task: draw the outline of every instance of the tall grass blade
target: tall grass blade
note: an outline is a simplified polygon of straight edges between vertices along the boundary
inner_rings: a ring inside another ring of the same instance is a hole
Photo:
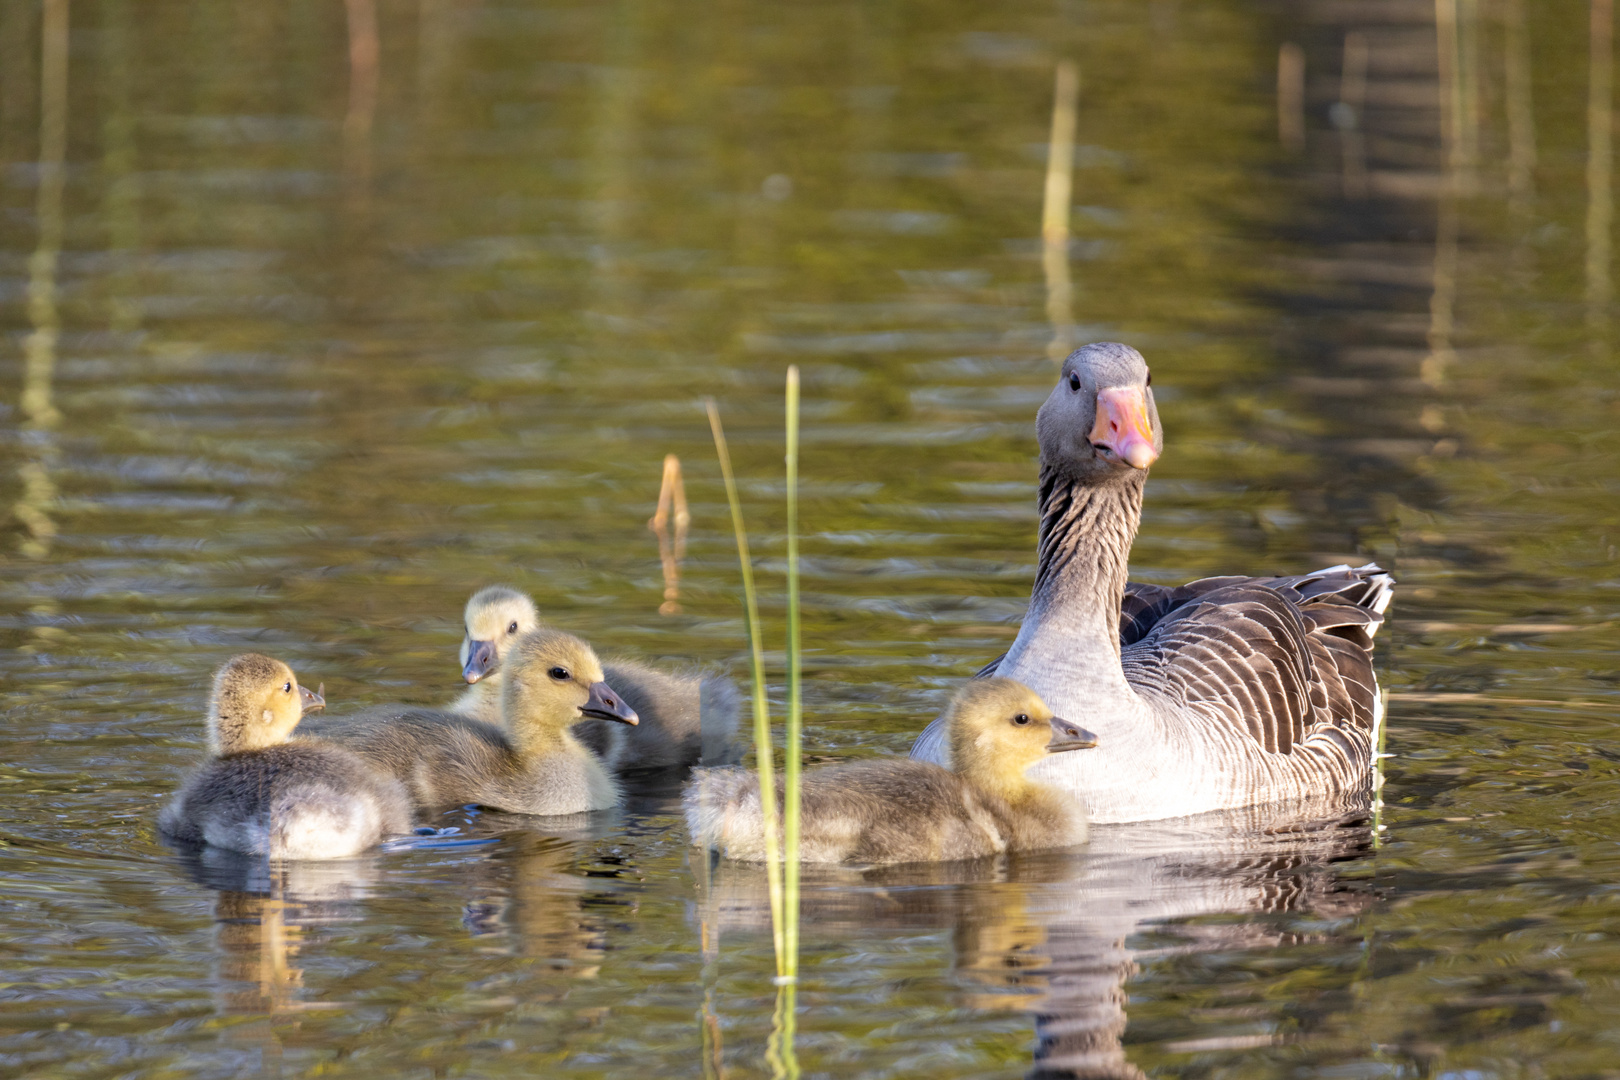
[[[751,651],[754,734],[766,857],[766,866],[777,972],[779,977],[786,975],[783,926],[782,867],[778,841],[778,821],[772,747],[765,684],[762,636],[746,531],[728,449],[717,407],[713,399],[704,399],[719,460],[732,516],[744,590],[745,606]]]
[[[786,391],[787,614],[788,707],[784,769],[784,844],[783,935],[785,968],[781,976],[789,983],[797,978],[799,945],[800,811],[800,780],[802,729],[799,567],[797,534],[800,377],[796,364],[787,368]]]

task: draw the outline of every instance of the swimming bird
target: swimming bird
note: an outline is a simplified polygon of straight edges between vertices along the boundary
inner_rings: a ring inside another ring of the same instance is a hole
[[[576,726],[575,735],[600,756],[618,774],[690,767],[699,763],[722,764],[740,760],[741,748],[735,739],[740,709],[738,690],[724,675],[696,672],[671,673],[633,660],[610,658],[604,664],[605,678],[641,718],[634,728],[607,722],[586,722]],[[490,586],[471,596],[464,611],[465,635],[460,647],[461,672],[469,687],[449,709],[499,725],[503,658],[511,642],[542,625],[538,611],[531,597],[508,586]]]
[[[296,859],[325,859],[352,856],[378,843],[384,836],[407,832],[411,825],[409,798],[401,785],[344,748],[314,740],[288,738],[306,710],[323,708],[325,698],[300,686],[288,665],[257,653],[233,657],[215,673],[207,717],[210,759],[192,773],[159,814],[159,829],[183,843],[212,845],[254,855]]]
[[[1058,384],[1039,411],[1036,425],[1040,454],[1038,566],[1029,609],[1010,650],[981,673],[1020,679],[1061,712],[1082,710],[1101,741],[1097,752],[1042,762],[1032,774],[1084,800],[1093,823],[1157,819],[1285,799],[1347,793],[1368,783],[1382,710],[1372,663],[1373,639],[1391,599],[1394,580],[1375,565],[1334,567],[1295,577],[1216,577],[1173,588],[1126,584],[1127,560],[1138,527],[1147,470],[1164,447],[1148,366],[1136,349],[1104,342],[1079,349],[1066,359]],[[943,764],[951,754],[943,722],[937,720],[918,738],[911,755]]]
[[[803,862],[875,864],[942,861],[975,858],[998,853],[1068,847],[1084,842],[1087,827],[1079,800],[1024,775],[1031,765],[1051,755],[1096,745],[1095,735],[1054,715],[1036,693],[1009,678],[990,678],[971,682],[956,695],[944,716],[953,768],[908,758],[873,760],[824,767],[803,773],[801,795],[801,858]],[[682,797],[692,843],[743,861],[764,859],[764,839],[757,773],[741,768],[698,770]]]
[[[599,660],[588,644],[569,634],[543,627],[518,637],[507,645],[506,672],[501,691],[502,725],[498,726],[465,715],[424,709],[400,709],[386,715],[323,718],[311,727],[319,734],[347,746],[405,783],[417,805],[433,808],[474,803],[504,811],[546,815],[569,814],[615,807],[621,799],[619,786],[604,764],[570,729],[586,718],[636,726],[639,718],[606,682]]]

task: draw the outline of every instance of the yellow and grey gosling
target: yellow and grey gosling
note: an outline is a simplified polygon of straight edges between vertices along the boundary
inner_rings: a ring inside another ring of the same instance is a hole
[[[609,658],[603,665],[606,679],[641,718],[635,729],[604,721],[583,721],[574,733],[617,774],[689,768],[699,764],[728,764],[740,760],[741,748],[736,739],[741,701],[734,683],[723,675],[697,671],[667,672],[633,660]],[[449,710],[493,724],[499,724],[503,659],[512,642],[542,625],[536,605],[528,595],[506,586],[490,586],[472,595],[464,611],[465,635],[459,650],[463,676],[470,685]]]
[[[801,857],[802,862],[872,864],[948,861],[1008,852],[1070,847],[1085,841],[1086,826],[1082,805],[1071,796],[1025,777],[1025,770],[1050,754],[1095,746],[1095,736],[1053,714],[1032,690],[1012,680],[992,678],[972,681],[957,694],[946,713],[954,769],[905,757],[830,766],[808,771],[802,776]],[[749,769],[701,769],[682,794],[692,844],[717,849],[728,858],[757,862],[764,858],[764,840],[757,775]]]
[[[159,829],[184,844],[207,844],[251,854],[294,859],[329,859],[354,855],[377,844],[384,836],[408,832],[411,827],[410,800],[402,785],[344,748],[317,740],[288,738],[306,710],[323,707],[323,697],[300,686],[288,665],[257,653],[233,657],[215,673],[207,720],[210,759],[192,773],[159,814]]]
[[[313,726],[319,734],[348,746],[406,784],[418,805],[431,808],[476,804],[510,812],[556,815],[606,809],[619,804],[620,787],[601,760],[570,730],[584,718],[634,726],[639,718],[604,680],[601,664],[587,643],[560,631],[539,628],[510,643],[501,697],[504,722],[500,727],[462,714],[408,708],[390,714],[324,718]]]

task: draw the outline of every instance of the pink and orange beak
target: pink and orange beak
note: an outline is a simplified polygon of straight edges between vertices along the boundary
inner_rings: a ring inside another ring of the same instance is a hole
[[[1136,387],[1111,387],[1100,390],[1097,395],[1095,424],[1087,439],[1096,447],[1108,451],[1113,458],[1136,469],[1147,469],[1160,454],[1155,446],[1143,391]]]

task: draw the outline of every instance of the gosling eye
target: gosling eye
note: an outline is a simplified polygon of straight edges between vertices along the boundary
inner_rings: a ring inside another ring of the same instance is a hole
[[[283,690],[284,693],[292,693],[292,685],[291,681],[289,681],[284,683]]]
[[[570,673],[566,668],[559,666],[555,666],[549,669],[548,674],[552,679],[559,681],[567,681],[570,677]]]
[[[1079,392],[1081,385],[1081,381],[1077,373],[1071,372],[1068,379],[1068,382],[1071,392]]]
[[[1024,712],[1013,716],[1013,724],[1021,726],[1028,725],[1031,721],[1030,716]]]
[[[518,632],[518,623],[514,620],[507,629],[507,634],[512,634]]]

